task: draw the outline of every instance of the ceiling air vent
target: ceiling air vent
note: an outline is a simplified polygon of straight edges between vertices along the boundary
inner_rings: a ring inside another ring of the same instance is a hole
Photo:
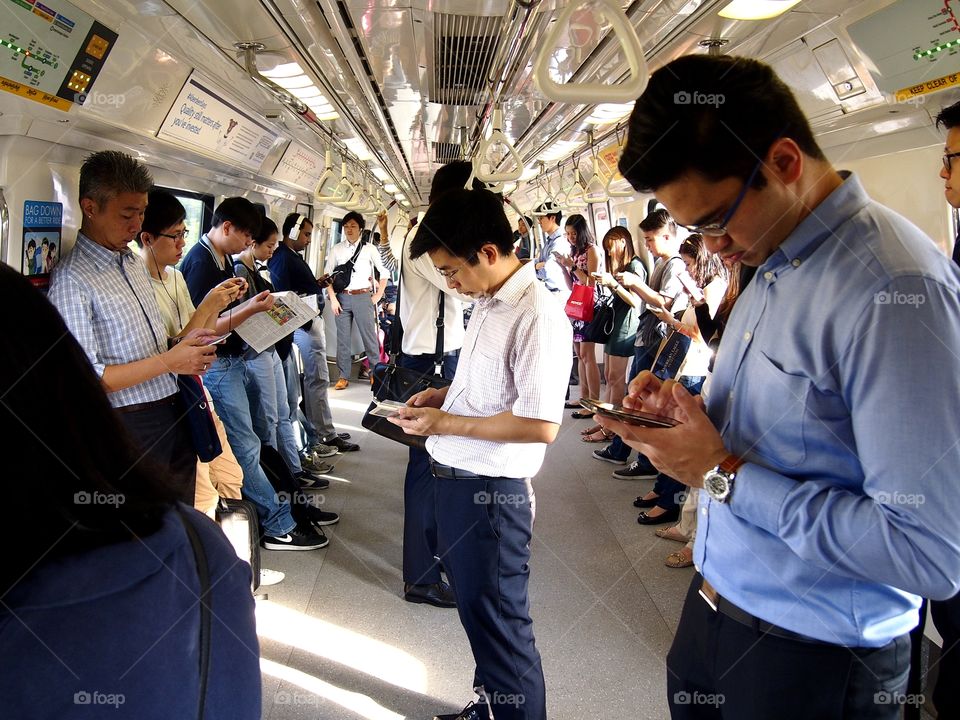
[[[484,17],[434,13],[434,59],[430,98],[432,102],[449,105],[478,105],[484,101],[487,88],[487,81],[499,38],[499,32],[503,21],[503,17]]]
[[[434,153],[434,162],[438,164],[446,164],[455,161],[464,160],[463,147],[459,144],[443,142],[432,142]]]

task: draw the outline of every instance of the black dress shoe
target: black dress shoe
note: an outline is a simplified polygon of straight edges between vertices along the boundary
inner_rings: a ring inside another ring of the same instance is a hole
[[[653,525],[674,522],[678,520],[680,512],[680,508],[674,508],[654,517],[649,516],[647,513],[643,512],[639,513],[637,522],[642,525]]]
[[[659,499],[659,496],[652,499],[646,499],[642,496],[638,496],[634,502],[633,501],[633,506],[639,508],[650,508],[656,506]]]
[[[351,437],[350,433],[344,432],[336,434],[338,437],[343,440],[349,440]]]
[[[324,441],[324,444],[327,444],[336,447],[340,453],[346,452],[359,451],[359,445],[349,442],[338,435],[330,441]]]
[[[471,702],[459,713],[435,715],[433,720],[487,720],[490,716],[488,707],[485,703]]]
[[[404,598],[407,602],[428,604],[442,608],[453,608],[457,606],[454,594],[448,583],[440,582],[426,585],[418,585],[404,584]]]

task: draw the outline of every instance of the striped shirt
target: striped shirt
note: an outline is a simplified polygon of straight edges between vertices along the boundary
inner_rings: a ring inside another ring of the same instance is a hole
[[[51,275],[49,299],[61,314],[68,328],[82,347],[98,375],[102,377],[107,366],[126,364],[154,356],[167,349],[168,337],[145,263],[130,250],[113,251],[97,244],[82,234],[78,234],[73,250],[55,267]],[[164,374],[142,383],[107,394],[114,407],[157,401],[175,393],[178,387],[172,374]]]
[[[536,278],[533,262],[528,262],[516,271],[491,298],[482,298],[477,301],[467,329],[456,374],[441,409],[451,414],[472,417],[488,417],[508,411],[518,417],[538,419],[560,424],[563,416],[564,397],[571,368],[572,329],[569,321],[549,291]],[[521,478],[534,476],[542,465],[547,445],[543,443],[508,443],[458,436],[429,436],[425,448],[437,462],[482,475]]]

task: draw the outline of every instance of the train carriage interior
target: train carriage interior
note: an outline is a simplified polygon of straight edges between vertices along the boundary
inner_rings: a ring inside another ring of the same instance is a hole
[[[566,216],[581,214],[597,241],[619,225],[642,239],[640,223],[657,204],[653,194],[636,191],[616,168],[634,104],[654,72],[683,55],[744,56],[769,64],[793,93],[832,166],[855,173],[870,196],[916,225],[949,258],[958,232],[958,212],[943,199],[944,132],[934,121],[941,109],[960,101],[960,2],[926,0],[390,0],[0,0],[0,259],[47,293],[55,264],[71,254],[84,218],[78,190],[83,162],[92,151],[120,151],[137,159],[185,208],[184,258],[211,228],[215,209],[226,197],[244,197],[280,227],[291,212],[313,226],[303,258],[318,278],[328,270],[348,212],[360,213],[371,231],[385,215],[389,240],[399,242],[427,209],[434,173],[449,162],[469,161],[473,177],[502,195],[510,228],[531,217],[530,250],[534,256],[547,240],[534,210],[552,202]],[[455,610],[404,602],[403,557],[406,447],[367,430],[361,421],[371,399],[359,326],[348,324],[350,385],[336,392],[338,323],[328,301],[323,317],[333,425],[361,449],[325,458],[323,508],[343,517],[325,530],[331,543],[319,552],[261,552],[260,566],[284,573],[283,582],[257,589],[255,610],[262,684],[262,717],[389,720],[458,713],[473,694],[474,657]],[[581,440],[585,424],[568,411],[535,479],[536,519],[530,543],[530,608],[543,661],[549,716],[563,720],[669,717],[666,659],[695,568],[665,566],[663,557],[678,547],[635,521],[633,498],[650,490],[649,483],[616,479]],[[905,708],[905,717],[937,717],[927,689],[936,679],[942,638],[928,621],[920,659],[924,701]],[[696,93],[674,99],[679,104],[722,104],[725,99]],[[654,257],[637,241],[637,255],[650,271]],[[50,237],[49,261],[39,262],[40,243]],[[796,302],[830,305],[832,299],[803,297]],[[98,716],[125,717],[122,705]]]

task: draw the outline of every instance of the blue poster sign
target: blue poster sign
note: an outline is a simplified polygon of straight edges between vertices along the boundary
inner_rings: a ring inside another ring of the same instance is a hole
[[[24,202],[23,225],[22,274],[33,277],[46,277],[60,259],[63,204],[58,202],[36,201],[29,200]]]

